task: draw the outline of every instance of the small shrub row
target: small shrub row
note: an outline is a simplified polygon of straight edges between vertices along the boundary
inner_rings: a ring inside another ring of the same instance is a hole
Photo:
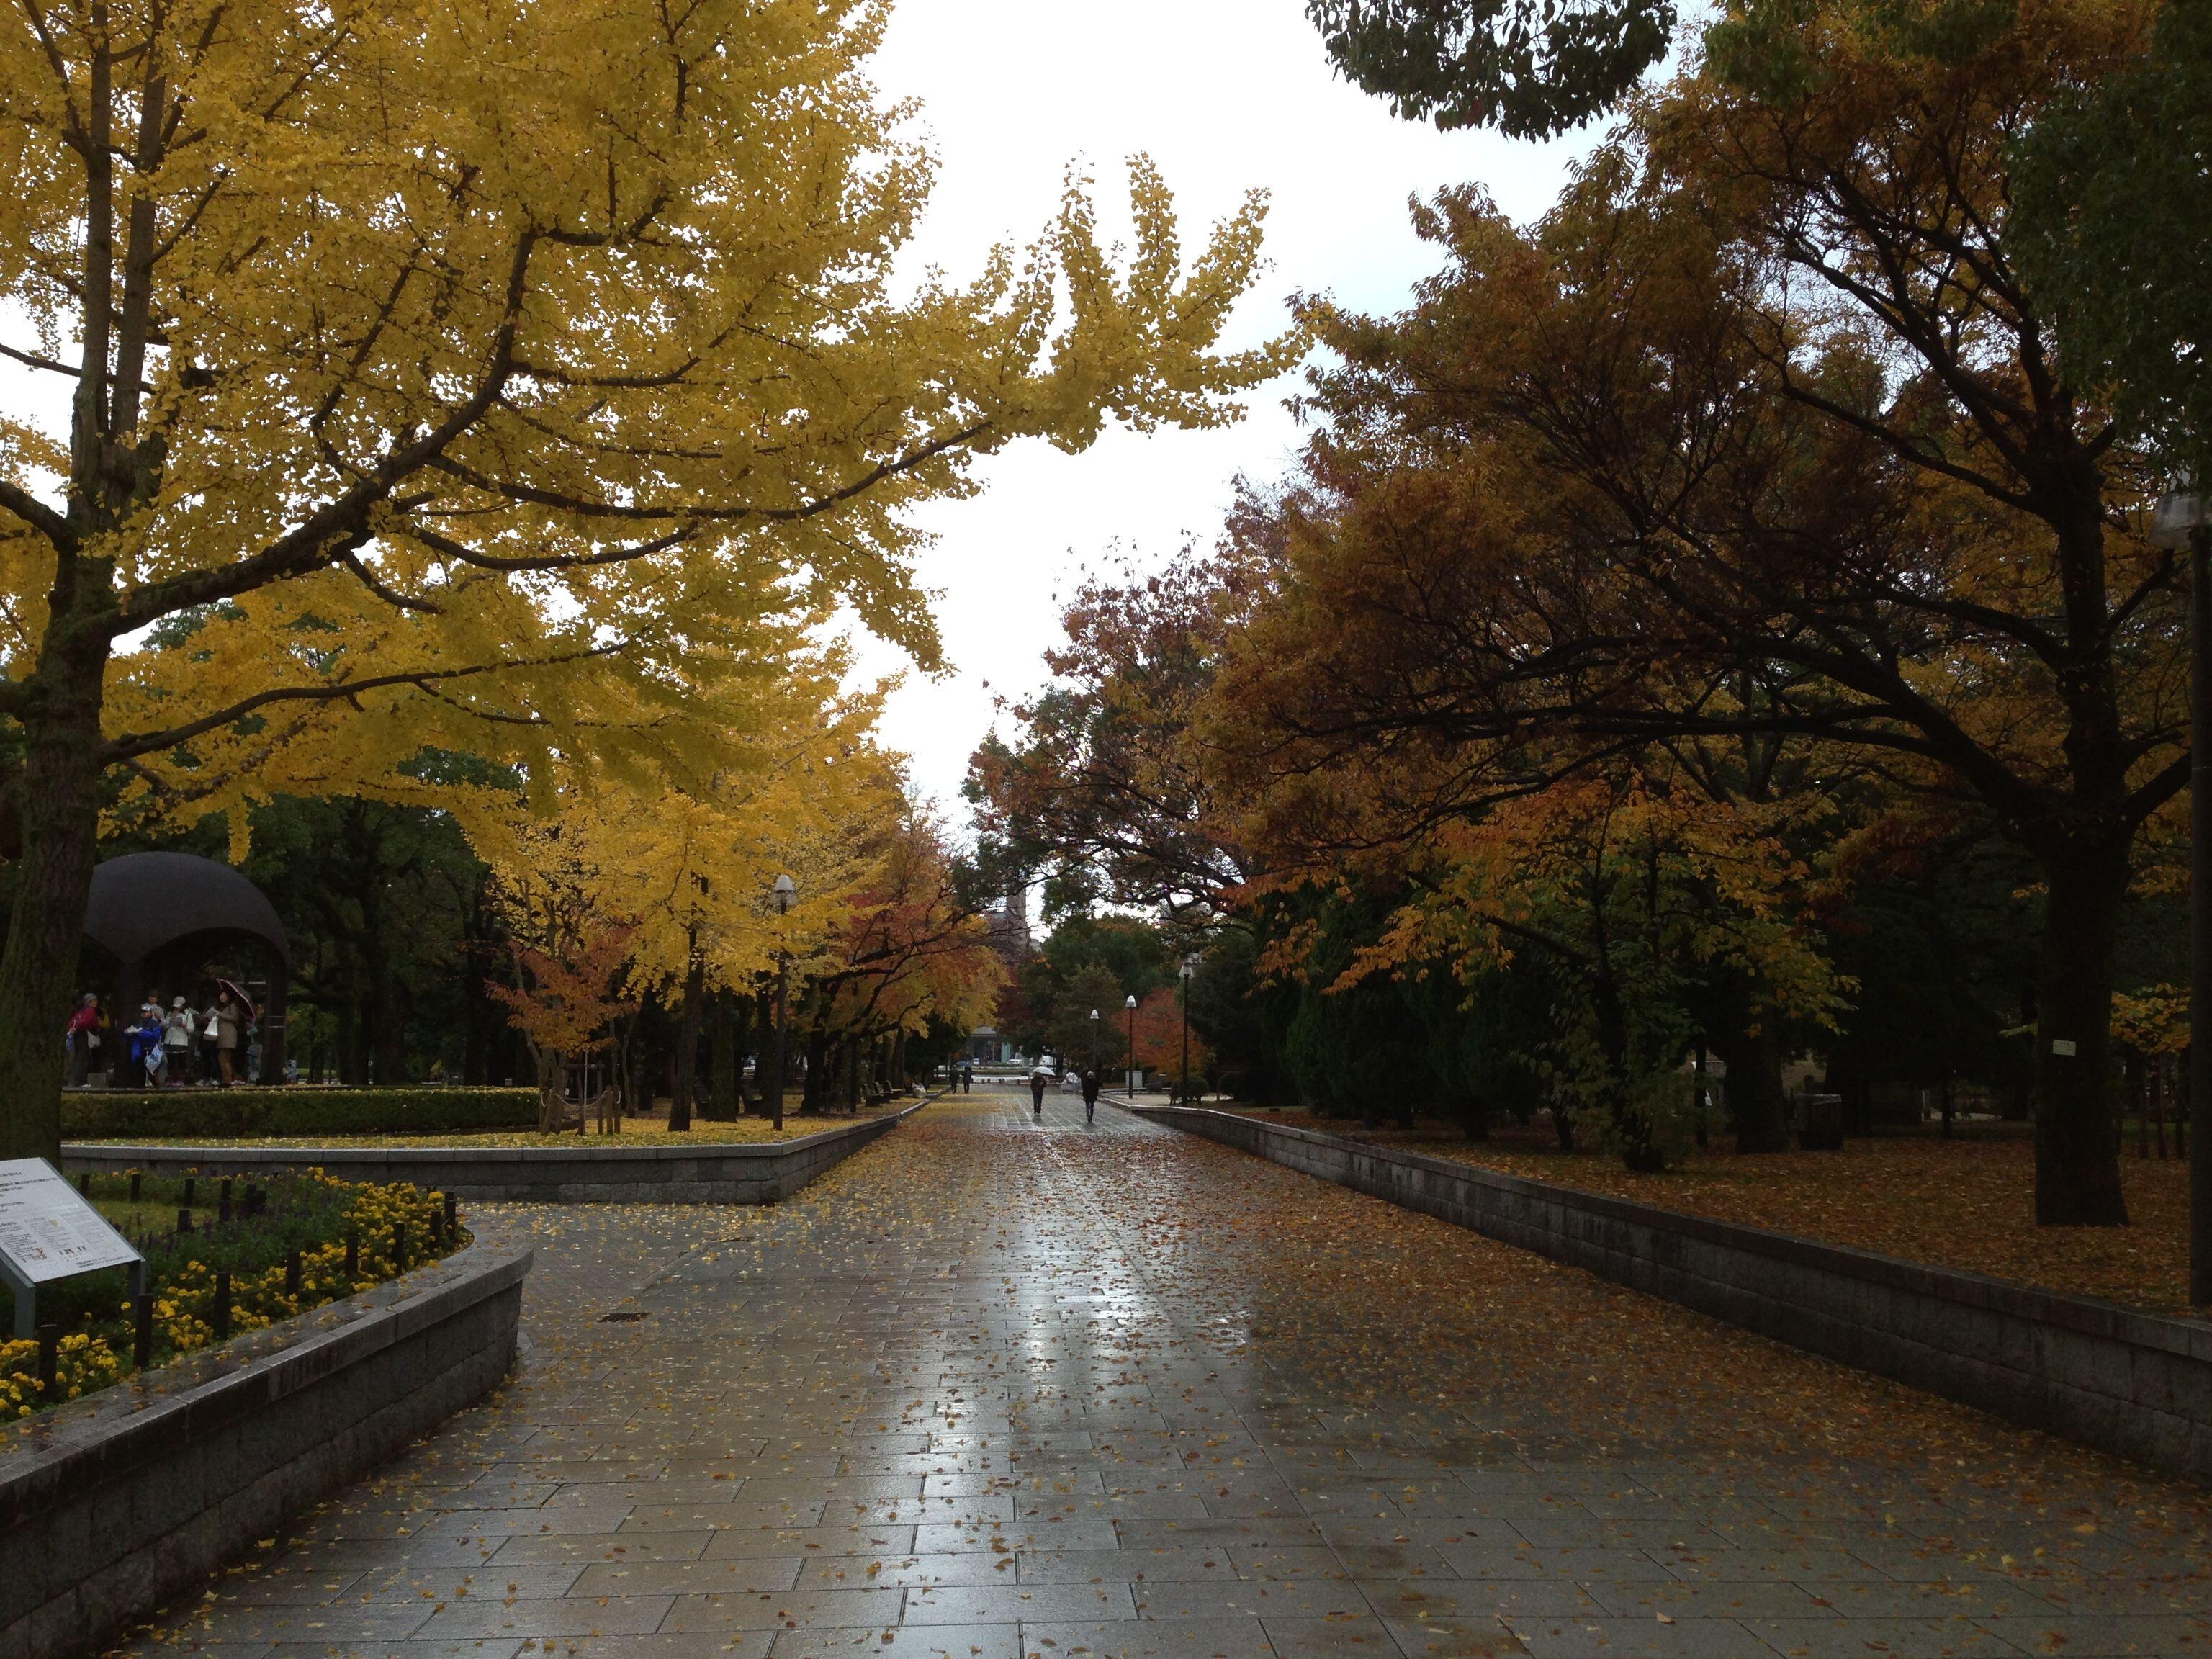
[[[395,1134],[443,1134],[535,1128],[538,1096],[532,1088],[398,1087],[383,1088],[256,1088],[71,1092],[63,1099],[63,1129],[67,1139],[164,1139]]]
[[[152,1304],[151,1366],[157,1366],[218,1340],[218,1273],[229,1274],[228,1334],[242,1334],[366,1290],[470,1243],[466,1230],[444,1228],[443,1195],[404,1184],[356,1185],[316,1174],[256,1187],[217,1178],[110,1175],[87,1178],[94,1203],[127,1236],[146,1260]],[[0,1423],[81,1397],[131,1375],[137,1324],[125,1270],[117,1269],[44,1287],[38,1302],[40,1322],[59,1327],[52,1386],[41,1383],[38,1341],[0,1339]],[[0,1310],[12,1314],[12,1298],[0,1291]],[[180,1210],[193,1218],[190,1231],[178,1224]],[[231,1188],[245,1188],[234,1204]]]

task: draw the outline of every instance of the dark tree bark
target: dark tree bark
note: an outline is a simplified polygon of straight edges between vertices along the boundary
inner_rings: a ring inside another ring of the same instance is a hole
[[[1787,1102],[1781,1079],[1782,1048],[1777,1036],[1765,1025],[1754,1036],[1736,1024],[1716,1032],[1708,1043],[1726,1066],[1726,1105],[1740,1154],[1786,1152],[1789,1146]]]
[[[710,1003],[709,1102],[706,1115],[716,1121],[733,1121],[740,1115],[743,1102],[741,1061],[744,1012],[750,1004],[726,990],[717,993]]]
[[[687,1132],[690,1127],[697,1078],[697,1061],[705,997],[704,963],[696,952],[695,932],[693,952],[686,978],[677,1042],[676,1067],[668,1123],[671,1133]]]
[[[60,1036],[75,1000],[75,975],[96,849],[106,640],[96,649],[76,647],[64,617],[57,617],[27,688],[43,717],[29,726],[15,797],[22,844],[6,943],[0,953],[0,1157],[60,1158],[64,1052]]]
[[[818,1114],[826,1109],[833,1080],[833,1068],[830,1061],[830,1038],[818,1024],[808,1032],[805,1048],[801,1111]]]
[[[2045,860],[2047,902],[2042,970],[2039,982],[2034,1121],[2037,1221],[2043,1225],[2124,1225],[2129,1218],[2118,1170],[2119,1126],[2106,1097],[2111,1055],[2111,1007],[2118,916],[2129,878],[2127,841],[2109,841],[2072,846]]]

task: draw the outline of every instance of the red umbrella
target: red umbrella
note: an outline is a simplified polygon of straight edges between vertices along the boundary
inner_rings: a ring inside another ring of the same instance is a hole
[[[250,1024],[258,1019],[258,1010],[241,986],[232,981],[218,976],[216,981],[219,988],[228,992],[245,1011],[245,1024]]]

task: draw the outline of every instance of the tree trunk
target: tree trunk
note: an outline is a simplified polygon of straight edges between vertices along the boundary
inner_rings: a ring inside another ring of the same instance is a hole
[[[1788,1109],[1780,1074],[1782,1059],[1779,1039],[1771,1028],[1771,1018],[1756,1036],[1730,1033],[1710,1044],[1726,1066],[1725,1107],[1736,1133],[1736,1150],[1741,1153],[1777,1152],[1789,1150]]]
[[[697,1059],[705,993],[703,961],[694,951],[685,981],[684,1005],[679,1024],[675,1071],[668,1124],[671,1133],[689,1132],[696,1086]]]
[[[2120,1180],[2118,1127],[2106,1104],[2113,964],[2118,914],[2130,875],[2124,836],[2076,841],[2044,860],[2048,899],[2039,981],[2034,1126],[2037,1222],[2042,1225],[2125,1225],[2129,1218]]]
[[[15,799],[22,840],[6,941],[0,951],[0,1158],[39,1157],[59,1163],[64,1050],[60,1036],[75,999],[74,978],[82,946],[85,910],[97,849],[103,653],[88,665],[51,652],[33,684],[38,700],[24,720],[25,748]]]
[[[535,1055],[537,1084],[539,1108],[539,1133],[550,1133],[559,1130],[565,1115],[565,1063],[560,1050],[539,1050]]]
[[[708,1117],[718,1121],[735,1121],[740,1115],[743,1101],[740,1074],[741,1003],[731,992],[718,992],[712,1002],[709,1051],[710,1071]]]
[[[805,1075],[803,1080],[801,1111],[817,1115],[827,1110],[833,1079],[830,1058],[830,1038],[823,1028],[817,1026],[809,1033],[805,1054]]]

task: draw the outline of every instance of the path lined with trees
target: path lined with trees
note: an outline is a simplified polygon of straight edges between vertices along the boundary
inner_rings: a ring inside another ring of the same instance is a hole
[[[1407,1212],[1103,1109],[1095,1127],[1057,1097],[1033,1127],[1025,1091],[989,1089],[931,1108],[792,1202],[769,1211],[476,1207],[483,1233],[530,1237],[542,1253],[526,1309],[534,1356],[507,1390],[327,1508],[133,1654],[268,1656],[291,1642],[409,1656],[464,1642],[501,1659],[549,1642],[582,1658],[716,1650],[804,1654],[1276,1654],[1786,1656],[1827,1652],[2183,1654],[2204,1642],[2212,1522],[2199,1493],[1767,1344]]]
[[[1060,896],[1159,908],[1252,988],[1250,1018],[1216,1023],[1264,1089],[1338,1115],[1434,1109],[1470,1127],[1541,1102],[1558,1126],[1656,1171],[1707,1133],[1703,1061],[1721,1060],[1733,1147],[1764,1154],[1789,1143],[1785,1066],[1810,1053],[1857,1128],[1901,1089],[2033,1123],[2035,1214],[2048,1225],[2123,1225],[2122,1118],[2172,1096],[2186,1028],[2187,582],[2182,550],[2150,533],[2153,506],[2195,459],[2187,386],[2117,385],[2132,358],[2088,356],[2060,326],[2095,307],[2061,276],[2090,257],[2063,189],[2039,228],[2011,212],[2027,135],[2072,119],[2077,89],[2110,73],[2148,97],[2150,8],[2058,4],[1986,12],[1841,4],[1743,5],[1699,27],[1684,67],[1633,100],[1546,217],[1516,226],[1475,185],[1444,191],[1416,211],[1441,265],[1400,314],[1362,317],[1316,300],[1303,316],[1328,350],[1305,397],[1314,433],[1292,473],[1251,486],[1215,543],[1144,581],[1091,585],[1069,605],[1054,679],[977,758],[975,784],[1009,863],[1044,872]],[[1638,4],[1579,7],[1590,50],[1548,57],[1508,27],[1528,11],[1438,3],[1378,15],[1316,4],[1341,62],[1406,110],[1533,131],[1616,95],[1672,15]],[[2184,74],[2196,37],[2178,25],[2156,37]]]

